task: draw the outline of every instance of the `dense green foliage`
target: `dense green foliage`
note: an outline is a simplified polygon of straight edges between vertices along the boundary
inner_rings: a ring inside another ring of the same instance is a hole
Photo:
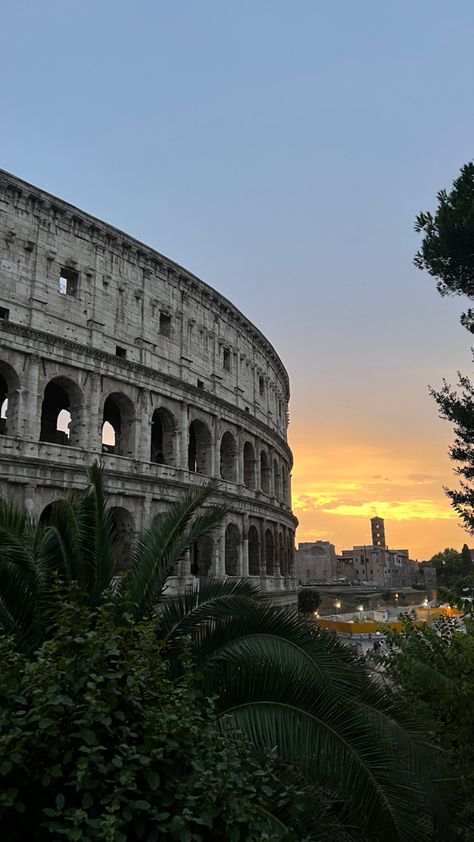
[[[460,552],[452,548],[445,548],[445,550],[434,555],[429,563],[437,570],[438,592],[438,599],[441,604],[445,602],[464,608],[469,608],[469,598],[474,595],[474,573],[471,555],[468,546],[465,544]]]
[[[309,588],[300,588],[298,592],[298,610],[305,614],[309,614],[316,610],[321,603],[321,597],[318,590]]]
[[[415,257],[415,265],[427,271],[437,279],[437,287],[441,295],[465,295],[470,298],[474,298],[474,161],[462,167],[459,177],[455,180],[451,191],[441,190],[437,195],[438,207],[435,213],[427,212],[419,213],[416,220],[415,230],[424,234],[421,246]],[[462,316],[462,323],[472,329],[474,313],[470,309]]]
[[[397,689],[399,697],[412,707],[415,713],[426,722],[437,743],[449,756],[453,765],[453,773],[458,779],[456,812],[459,820],[451,826],[449,839],[474,840],[474,629],[471,622],[467,620],[467,633],[460,632],[453,621],[444,619],[437,622],[436,627],[416,628],[412,622],[406,619],[404,633],[391,635],[393,645],[385,663],[392,690]]]
[[[470,162],[463,167],[450,192],[443,190],[438,193],[438,207],[435,213],[421,212],[417,217],[415,229],[424,234],[420,249],[415,257],[415,264],[437,279],[437,288],[442,295],[465,295],[470,299],[474,299],[474,162]],[[439,407],[441,417],[454,424],[455,440],[449,451],[451,459],[457,463],[456,472],[461,478],[459,490],[444,489],[469,534],[474,534],[474,490],[472,483],[474,476],[474,389],[469,377],[458,374],[458,389],[453,389],[445,380],[440,390],[430,390]],[[461,317],[461,323],[474,333],[474,310],[470,308]]]
[[[3,838],[17,842],[55,839],[130,842],[134,840],[238,840],[299,839],[305,835],[299,822],[305,793],[278,780],[272,759],[263,757],[260,763],[244,740],[217,726],[214,706],[198,689],[202,683],[189,667],[179,679],[170,679],[157,642],[153,623],[117,628],[112,624],[113,606],[104,606],[96,615],[71,597],[63,602],[56,637],[44,645],[33,661],[15,652],[9,639],[3,637],[0,653],[0,827]],[[294,826],[296,835],[285,830],[288,820]]]
[[[455,390],[445,382],[441,390],[430,390],[439,407],[441,417],[453,423],[455,436],[454,443],[449,449],[450,458],[458,464],[454,472],[461,477],[458,489],[445,489],[453,507],[459,516],[464,527],[470,534],[474,534],[474,488],[472,484],[474,477],[474,388],[470,380],[466,376],[459,374],[458,379],[459,392]]]
[[[429,562],[430,566],[434,567],[437,573],[437,580],[439,585],[450,587],[452,583],[463,575],[463,562],[461,554],[456,549],[447,547],[433,556]]]
[[[276,749],[279,766],[294,770],[314,792],[306,803],[327,805],[324,823],[318,806],[318,840],[350,839],[359,842],[428,842],[435,826],[443,826],[443,809],[436,777],[440,774],[437,759],[425,744],[424,730],[404,706],[395,703],[391,692],[376,684],[349,649],[294,611],[273,606],[267,594],[249,580],[200,578],[198,587],[172,598],[165,595],[167,579],[185,550],[221,518],[222,510],[198,507],[207,501],[213,489],[201,489],[152,526],[138,541],[127,572],[107,591],[114,568],[114,548],[102,472],[96,468],[90,472],[88,489],[55,509],[50,527],[41,528],[9,505],[0,509],[0,621],[18,648],[36,661],[34,643],[49,638],[53,647],[62,627],[57,623],[63,607],[58,589],[76,581],[85,606],[94,611],[107,599],[115,624],[125,628],[150,617],[162,656],[174,681],[183,675],[182,651],[185,644],[192,663],[201,672],[204,696],[215,699],[215,720],[247,738],[257,758]]]
[[[218,484],[211,482],[188,493],[163,516],[153,521],[138,540],[129,563],[127,576],[116,579],[118,567],[112,517],[107,502],[103,470],[95,463],[88,471],[88,487],[83,491],[70,494],[69,499],[54,503],[50,523],[45,527],[30,517],[25,511],[4,500],[0,500],[0,626],[14,637],[20,647],[28,651],[39,645],[53,630],[54,606],[58,607],[57,583],[77,583],[87,605],[94,607],[100,604],[104,592],[115,582],[113,591],[116,619],[139,618],[151,613],[164,588],[167,577],[187,550],[221,521],[229,507],[207,505]]]

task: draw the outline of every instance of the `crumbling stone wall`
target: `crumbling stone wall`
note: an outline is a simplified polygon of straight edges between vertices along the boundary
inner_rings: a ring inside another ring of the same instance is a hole
[[[171,587],[183,587],[191,575],[226,575],[226,569],[233,575],[256,576],[283,601],[292,601],[295,587],[293,555],[295,519],[291,511],[290,475],[293,458],[286,439],[289,392],[288,375],[270,343],[228,300],[186,270],[127,235],[7,173],[0,170],[0,490],[40,515],[50,503],[84,484],[85,466],[100,456],[105,463],[119,535],[131,536],[182,494],[183,490],[209,476],[222,478],[218,497],[232,501],[232,511],[216,536],[183,562]],[[251,525],[251,569],[249,574],[249,530]]]

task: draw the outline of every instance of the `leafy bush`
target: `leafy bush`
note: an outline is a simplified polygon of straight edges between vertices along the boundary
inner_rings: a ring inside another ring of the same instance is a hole
[[[420,629],[409,619],[404,620],[404,633],[388,633],[392,646],[384,662],[387,676],[394,694],[402,694],[405,701],[426,725],[437,744],[451,758],[458,797],[456,826],[452,826],[450,838],[474,841],[474,636],[474,624],[467,619],[465,633],[460,631],[455,621],[443,618],[433,627],[424,626]]]
[[[297,839],[274,815],[293,812],[292,823],[297,827],[303,792],[280,782],[270,757],[259,763],[255,754],[236,733],[218,728],[213,703],[199,691],[199,679],[184,658],[184,675],[173,679],[168,675],[151,622],[116,629],[110,617],[112,607],[107,604],[97,610],[86,609],[70,591],[58,619],[59,631],[31,660],[16,651],[11,638],[0,638],[0,828],[8,842],[40,842],[52,839],[115,842],[168,839],[183,842],[218,839],[243,840]]]
[[[298,591],[298,610],[303,613],[307,614],[311,613],[317,609],[321,603],[321,597],[319,591],[315,589],[303,588]]]

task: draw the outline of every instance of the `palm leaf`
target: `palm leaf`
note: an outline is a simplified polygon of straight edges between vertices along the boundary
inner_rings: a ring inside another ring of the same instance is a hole
[[[207,508],[200,516],[196,517],[197,510],[204,505],[218,487],[218,482],[215,481],[187,493],[182,501],[175,504],[169,512],[153,522],[144,533],[137,545],[127,574],[119,585],[117,599],[123,610],[136,617],[148,614],[152,611],[165,586],[166,581],[178,562],[192,545],[218,525],[230,508],[226,505]]]

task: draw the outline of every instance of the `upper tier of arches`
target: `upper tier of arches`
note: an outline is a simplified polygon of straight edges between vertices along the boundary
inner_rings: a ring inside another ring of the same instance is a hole
[[[24,388],[22,377],[10,363],[0,358],[0,435],[22,436],[20,415],[25,413],[30,423],[30,437],[40,442],[80,449],[181,469],[208,477],[217,477],[228,483],[236,484],[271,498],[287,508],[291,505],[289,490],[289,465],[283,454],[267,441],[236,424],[210,414],[191,404],[150,393],[146,399],[143,394],[140,402],[134,401],[129,386],[111,382],[100,389],[89,378],[84,386],[79,384],[70,373],[58,373],[50,377],[44,376],[38,380],[36,394]],[[32,373],[27,369],[26,381],[32,381]]]

